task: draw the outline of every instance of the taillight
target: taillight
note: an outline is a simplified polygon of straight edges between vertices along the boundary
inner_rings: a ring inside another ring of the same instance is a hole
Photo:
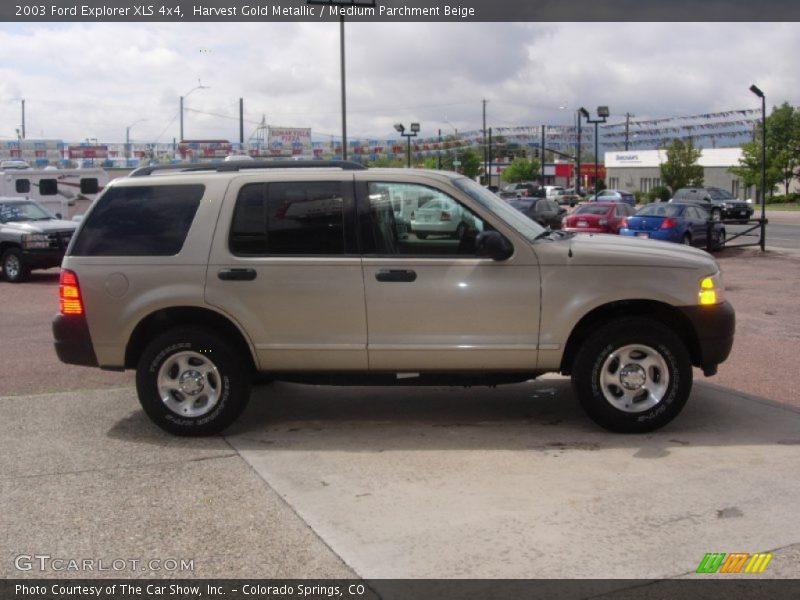
[[[77,277],[74,272],[67,270],[62,270],[60,275],[59,288],[60,311],[62,315],[82,315],[84,311],[80,289]]]
[[[619,225],[620,228],[628,228],[628,221],[627,217],[626,217],[622,219]]]
[[[670,229],[676,226],[677,225],[677,221],[675,219],[671,218],[665,218],[660,227],[660,229]]]
[[[449,212],[445,211],[442,211],[440,217],[440,221],[444,222],[448,222],[451,220],[451,216]]]

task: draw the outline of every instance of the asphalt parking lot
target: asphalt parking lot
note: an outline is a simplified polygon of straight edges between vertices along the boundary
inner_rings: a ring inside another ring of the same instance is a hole
[[[57,304],[57,270],[35,273],[30,284],[0,284],[2,327],[0,402],[5,417],[0,423],[0,532],[0,577],[459,578],[691,578],[706,552],[770,552],[775,555],[762,577],[800,578],[800,525],[796,518],[800,432],[794,356],[800,332],[793,291],[800,288],[800,257],[782,253],[730,249],[718,255],[739,321],[733,355],[710,380],[697,373],[692,396],[683,414],[665,429],[643,436],[620,436],[597,429],[581,412],[565,379],[556,377],[496,388],[329,388],[278,383],[256,389],[246,414],[223,437],[195,440],[171,437],[152,426],[138,407],[130,373],[108,373],[59,364],[52,349],[49,325]],[[136,561],[191,559],[192,570],[177,571],[149,566],[93,573],[18,568],[20,555]]]

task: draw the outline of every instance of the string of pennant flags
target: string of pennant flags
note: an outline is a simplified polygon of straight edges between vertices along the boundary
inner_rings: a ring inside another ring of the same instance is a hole
[[[660,146],[676,138],[729,142],[733,144],[752,138],[755,127],[760,121],[760,109],[738,109],[719,112],[653,119],[631,119],[618,123],[600,125],[598,141],[604,150],[620,149],[625,146],[640,147]],[[412,138],[411,151],[417,159],[462,151],[467,148],[482,150],[486,143],[499,150],[540,149],[544,132],[545,149],[573,154],[579,137],[575,126],[533,125],[489,128],[486,138],[480,129],[460,132],[456,135]],[[369,138],[348,140],[348,154],[357,159],[362,157],[371,160],[400,158],[405,156],[407,141],[395,139],[378,140]],[[342,154],[341,141],[311,142],[311,150],[316,158]],[[594,144],[594,128],[586,127],[581,130],[581,142],[590,145]],[[271,153],[284,153],[288,148],[279,143],[271,145]],[[292,150],[296,153],[302,152],[296,145]]]

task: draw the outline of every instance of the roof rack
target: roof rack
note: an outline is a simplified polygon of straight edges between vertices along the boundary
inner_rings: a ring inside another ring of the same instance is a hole
[[[167,171],[171,170],[183,172],[202,171],[233,172],[248,169],[283,169],[306,168],[338,168],[342,170],[364,170],[368,167],[354,161],[333,160],[255,160],[253,161],[235,161],[203,164],[193,163],[181,163],[169,165],[152,165],[138,168],[130,173],[128,177],[136,177],[147,176],[157,171]]]

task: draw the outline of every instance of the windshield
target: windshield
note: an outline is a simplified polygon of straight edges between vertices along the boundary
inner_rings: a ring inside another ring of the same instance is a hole
[[[23,202],[10,202],[0,203],[0,222],[4,223],[16,221],[23,221],[46,220],[52,219],[55,217],[39,205],[31,201]]]
[[[511,206],[506,202],[484,188],[469,178],[463,177],[452,180],[455,186],[467,194],[478,203],[531,242],[535,240],[545,229]]]

